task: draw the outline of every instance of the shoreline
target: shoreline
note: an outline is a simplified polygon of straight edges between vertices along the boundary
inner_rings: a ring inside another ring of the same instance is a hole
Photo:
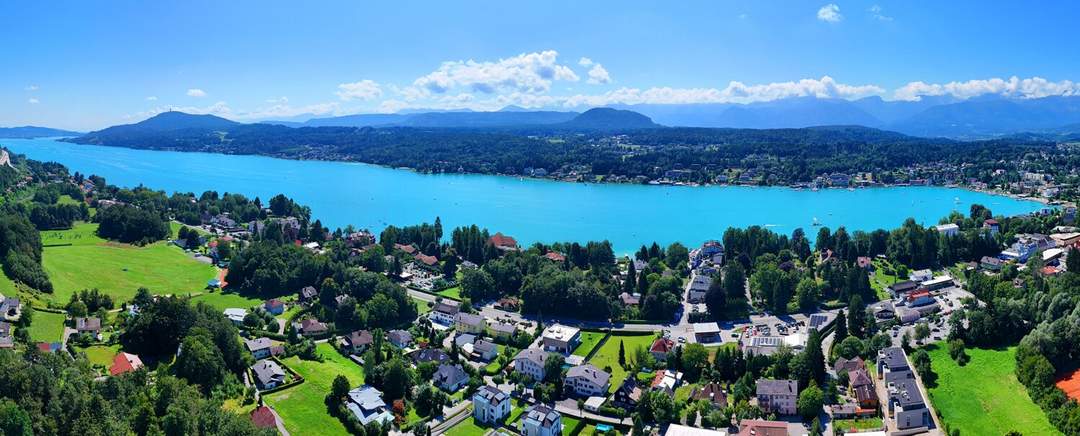
[[[577,175],[577,180],[567,180],[571,177],[541,177],[520,174],[461,172],[425,172],[412,167],[399,167],[348,159],[311,159],[270,154],[232,153],[209,151],[196,151],[161,148],[141,148],[99,144],[91,144],[63,141],[69,137],[30,138],[33,139],[49,139],[72,144],[128,149],[133,150],[174,152],[179,153],[198,153],[214,155],[245,156],[260,157],[288,161],[304,161],[334,163],[345,163],[365,165],[394,170],[402,170],[424,175],[473,175],[494,176],[552,182],[587,184],[630,185],[666,187],[709,187],[784,188],[798,191],[807,190],[806,183],[764,185],[735,183],[696,183],[674,182],[663,179],[652,180],[642,183],[627,181],[613,181],[603,180],[604,176],[592,176],[602,180],[582,181],[582,175]],[[961,184],[947,185],[897,183],[895,184],[876,184],[865,186],[833,187],[833,186],[809,189],[813,191],[819,190],[842,189],[846,190],[904,187],[932,187],[961,189],[991,195],[1008,197],[1020,201],[1033,201],[1048,206],[1066,206],[1075,207],[1074,203],[1062,200],[1060,205],[1051,204],[1055,201],[1043,197],[1019,195],[995,189],[983,189]],[[24,140],[28,138],[0,138],[0,140]]]

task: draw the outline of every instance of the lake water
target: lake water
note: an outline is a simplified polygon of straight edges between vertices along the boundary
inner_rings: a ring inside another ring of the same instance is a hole
[[[38,160],[60,162],[74,171],[103,176],[109,183],[131,187],[141,184],[169,192],[236,192],[266,200],[280,192],[312,208],[312,213],[331,229],[349,224],[377,232],[389,224],[401,226],[432,221],[439,215],[448,235],[455,226],[474,224],[513,236],[521,243],[567,241],[610,240],[618,253],[628,253],[653,240],[665,244],[678,240],[691,247],[709,239],[719,239],[726,227],[767,226],[785,235],[800,226],[813,238],[815,219],[833,229],[842,225],[851,230],[892,229],[909,217],[928,225],[955,210],[966,213],[972,203],[984,204],[996,214],[1014,215],[1043,208],[1040,203],[960,189],[937,187],[898,187],[849,190],[833,189],[814,191],[774,187],[715,186],[697,187],[570,183],[481,175],[429,175],[357,163],[283,160],[265,157],[139,150],[65,143],[47,139],[4,139],[0,145]]]

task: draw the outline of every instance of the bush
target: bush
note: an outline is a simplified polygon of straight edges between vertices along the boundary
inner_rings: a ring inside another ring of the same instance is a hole
[[[167,238],[170,234],[170,229],[167,223],[156,213],[131,206],[123,205],[116,205],[99,210],[94,219],[100,224],[96,234],[104,238],[116,240],[127,243],[146,244]]]

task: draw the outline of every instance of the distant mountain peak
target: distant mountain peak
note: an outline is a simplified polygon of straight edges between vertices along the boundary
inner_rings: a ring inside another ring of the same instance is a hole
[[[652,121],[649,117],[634,111],[604,107],[587,110],[563,125],[573,128],[604,130],[621,130],[655,128],[660,126]]]

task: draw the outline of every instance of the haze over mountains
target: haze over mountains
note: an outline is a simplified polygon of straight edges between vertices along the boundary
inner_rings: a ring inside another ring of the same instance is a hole
[[[72,131],[45,127],[33,126],[21,126],[19,127],[0,127],[0,138],[34,138],[51,137],[72,136],[81,135],[81,133]]]
[[[876,96],[855,100],[797,97],[750,104],[717,103],[713,104],[656,104],[614,105],[610,107],[638,112],[663,126],[751,128],[797,128],[831,125],[857,125],[895,131],[915,136],[966,139],[982,139],[1023,133],[1049,137],[1080,132],[1080,97],[1053,96],[1035,99],[1021,99],[998,96],[983,96],[962,100],[949,96],[923,96],[919,101],[887,101]],[[580,113],[548,110],[529,111],[513,105],[496,112],[438,111],[385,114],[364,114],[310,119],[304,122],[288,121],[266,121],[291,127],[310,126],[353,126],[465,127],[478,128],[560,124],[574,119]]]

